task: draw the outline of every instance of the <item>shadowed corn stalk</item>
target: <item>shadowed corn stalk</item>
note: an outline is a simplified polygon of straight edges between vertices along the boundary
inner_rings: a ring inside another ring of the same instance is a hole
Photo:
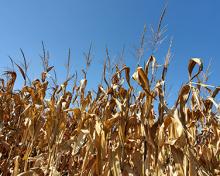
[[[69,70],[66,82],[56,86],[49,92],[48,74],[54,67],[49,67],[48,62],[41,79],[34,80],[29,86],[25,84],[21,90],[14,92],[14,84],[18,73],[8,71],[4,73],[9,77],[8,81],[1,79],[0,92],[0,171],[1,175],[88,175],[178,175],[191,176],[220,175],[220,144],[219,105],[215,99],[220,89],[219,87],[210,86],[201,81],[201,73],[203,73],[203,65],[200,59],[196,58],[190,59],[188,67],[189,81],[181,87],[179,94],[173,107],[168,107],[165,98],[165,90],[166,74],[169,61],[168,55],[158,79],[154,71],[158,65],[155,57],[151,56],[144,67],[138,67],[131,77],[130,72],[130,68],[125,65],[121,68],[115,66],[115,72],[109,82],[104,78],[108,87],[99,84],[97,94],[86,90],[87,80],[86,75],[88,71],[84,71],[84,77],[77,86],[76,77],[74,85],[70,84]],[[138,94],[133,89],[131,78],[135,80],[140,86]],[[24,79],[26,79],[24,72],[21,67],[17,65]],[[73,86],[72,91],[68,91],[67,86]],[[198,72],[194,71],[194,67],[198,67]],[[153,69],[150,75],[150,68]],[[204,91],[207,96],[203,96]]]

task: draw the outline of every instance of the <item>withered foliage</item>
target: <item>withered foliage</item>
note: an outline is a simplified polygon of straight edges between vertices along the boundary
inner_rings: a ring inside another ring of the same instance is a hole
[[[115,66],[115,71],[107,87],[99,85],[96,94],[91,91],[86,91],[87,80],[85,75],[78,86],[76,80],[73,86],[67,81],[53,89],[51,94],[48,93],[48,74],[53,67],[45,68],[41,79],[36,79],[29,86],[25,85],[21,90],[15,92],[14,87],[17,74],[11,71],[4,72],[9,77],[7,81],[1,78],[0,91],[0,175],[12,175],[16,176],[33,175],[148,175],[183,175],[187,176],[220,175],[220,142],[219,107],[215,99],[220,89],[219,87],[209,86],[202,81],[203,65],[200,59],[194,58],[190,60],[188,65],[189,81],[183,85],[173,107],[167,107],[165,92],[166,74],[169,61],[168,56],[162,68],[161,75],[157,80],[154,71],[158,65],[155,58],[151,55],[144,68],[138,67],[131,77],[130,68],[124,65],[122,69]],[[139,92],[134,91],[132,77],[139,85]],[[72,86],[72,91],[67,90],[67,86]],[[198,71],[195,71],[194,67],[198,67]]]

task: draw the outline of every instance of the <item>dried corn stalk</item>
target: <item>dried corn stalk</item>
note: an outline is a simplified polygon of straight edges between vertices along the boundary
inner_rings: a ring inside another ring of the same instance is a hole
[[[46,68],[42,75],[42,79],[34,80],[30,86],[25,85],[20,91],[14,91],[13,87],[17,76],[15,72],[4,72],[9,77],[8,81],[1,79],[0,96],[0,172],[4,175],[102,175],[189,175],[220,175],[220,145],[219,104],[214,100],[220,89],[212,89],[200,80],[199,76],[203,69],[202,61],[197,58],[190,59],[188,69],[189,81],[181,88],[175,104],[172,108],[167,106],[165,96],[165,79],[169,58],[166,59],[160,78],[156,81],[155,69],[157,65],[156,58],[151,56],[147,62],[145,68],[138,67],[132,77],[140,86],[140,91],[137,95],[131,85],[135,83],[130,80],[130,68],[126,66],[120,69],[117,66],[110,83],[106,79],[107,88],[100,84],[96,97],[91,91],[86,91],[87,80],[85,75],[78,87],[76,82],[72,85],[67,80],[61,85],[54,88],[52,92],[48,92],[48,73],[53,67]],[[201,91],[209,92],[207,97],[202,96]],[[149,77],[149,66],[152,65],[152,72]],[[68,91],[67,86],[72,86],[73,92]],[[193,74],[195,65],[200,69]],[[127,85],[122,81],[127,80]],[[22,68],[18,67],[22,74]],[[192,82],[197,78],[198,82]]]

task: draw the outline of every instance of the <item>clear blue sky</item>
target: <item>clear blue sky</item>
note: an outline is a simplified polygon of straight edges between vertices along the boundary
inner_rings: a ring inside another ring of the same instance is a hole
[[[32,77],[37,77],[42,69],[39,55],[41,52],[41,40],[45,42],[46,48],[50,51],[51,61],[51,65],[54,65],[58,73],[59,80],[65,80],[64,64],[66,63],[68,48],[71,48],[72,54],[72,72],[76,68],[80,68],[84,65],[83,52],[87,51],[91,42],[93,42],[93,62],[89,72],[89,85],[93,87],[100,82],[101,76],[102,63],[105,56],[105,47],[108,46],[112,58],[117,57],[125,45],[125,63],[134,68],[137,61],[133,58],[134,46],[138,46],[139,40],[145,23],[148,31],[151,24],[155,26],[158,21],[164,1],[160,0],[58,0],[22,0],[16,1],[9,0],[0,2],[0,72],[4,71],[6,67],[10,67],[9,55],[17,62],[22,60],[19,48],[23,49],[27,58],[30,62]],[[186,0],[182,1],[170,0],[167,13],[164,22],[167,27],[167,41],[162,44],[157,55],[158,63],[163,63],[164,58],[168,44],[169,38],[173,36],[173,44],[172,51],[173,57],[168,74],[170,86],[174,96],[182,81],[187,79],[187,64],[190,57],[198,57],[202,58],[206,66],[211,58],[212,62],[212,73],[210,82],[220,86],[220,59],[220,9],[220,0]],[[18,79],[17,84],[21,84],[21,79]]]

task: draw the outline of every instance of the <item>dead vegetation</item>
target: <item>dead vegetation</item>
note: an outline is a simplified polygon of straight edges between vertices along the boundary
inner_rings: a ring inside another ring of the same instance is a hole
[[[137,67],[136,72],[130,76],[130,68],[125,65],[121,68],[116,65],[110,81],[106,78],[106,63],[104,67],[104,84],[98,86],[96,92],[86,90],[87,81],[86,74],[91,61],[90,50],[86,57],[88,61],[83,79],[78,83],[76,74],[70,76],[70,52],[68,57],[66,81],[62,85],[57,85],[56,77],[52,79],[53,83],[52,89],[47,89],[50,85],[48,75],[54,68],[49,65],[47,55],[45,51],[42,60],[44,68],[41,78],[33,81],[28,86],[26,82],[30,80],[27,76],[27,64],[23,68],[16,64],[26,84],[18,91],[14,90],[17,73],[13,71],[6,71],[7,80],[1,78],[0,93],[0,174],[17,176],[32,175],[149,175],[183,175],[188,176],[201,175],[220,175],[220,141],[219,106],[215,99],[220,89],[219,87],[209,86],[203,80],[204,73],[202,61],[196,58],[190,59],[188,66],[189,81],[181,87],[179,94],[173,107],[168,107],[165,98],[166,73],[169,63],[170,54],[168,53],[165,62],[161,68],[161,75],[156,75],[155,70],[158,66],[156,59],[153,55],[148,59],[144,67]],[[130,79],[133,78],[139,85],[139,92],[134,91],[133,85],[137,84]],[[70,79],[74,79],[74,83],[70,84]],[[194,67],[199,67],[196,73]]]

